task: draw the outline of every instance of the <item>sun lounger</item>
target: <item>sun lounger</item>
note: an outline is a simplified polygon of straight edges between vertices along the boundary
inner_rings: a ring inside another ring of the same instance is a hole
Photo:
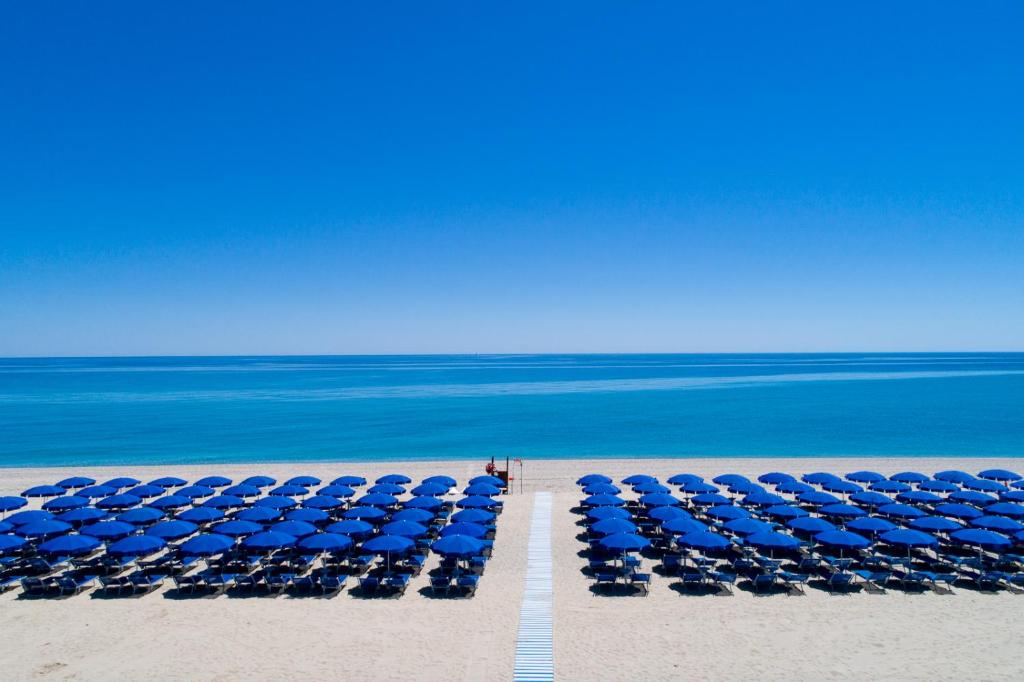
[[[403,594],[408,586],[411,576],[405,573],[394,573],[385,577],[384,581],[384,585],[399,594]]]
[[[133,594],[146,593],[154,591],[163,585],[166,575],[161,573],[150,573],[141,571],[131,574],[128,579],[132,587]]]
[[[450,576],[444,575],[439,575],[430,577],[430,585],[432,594],[436,594],[439,592],[448,593],[451,587],[451,580]]]
[[[825,580],[826,584],[831,592],[849,589],[854,584],[854,574],[846,571],[837,571],[828,575]]]
[[[732,593],[732,587],[735,583],[737,577],[735,573],[711,570],[706,574],[708,581],[725,592]]]
[[[96,579],[96,575],[85,574],[80,575],[71,575],[58,578],[57,583],[59,590],[60,596],[74,596],[90,588],[94,585]]]
[[[19,584],[26,577],[19,574],[10,574],[0,578],[0,594]]]
[[[765,573],[760,573],[752,576],[751,581],[755,591],[760,592],[772,589],[776,584],[778,576],[775,572],[769,572]]]
[[[628,578],[629,583],[642,591],[645,597],[649,594],[649,588],[651,580],[651,574],[647,573],[633,573]]]
[[[885,592],[885,585],[893,575],[891,571],[864,568],[855,570],[852,572],[861,579],[864,584],[876,591],[881,592]]]
[[[791,592],[804,593],[804,585],[806,585],[809,579],[809,575],[804,573],[782,570],[777,573],[777,577],[784,587]]]
[[[471,597],[475,594],[479,581],[479,576],[470,574],[459,576],[456,580],[456,585],[463,590],[465,597]]]
[[[38,598],[48,596],[56,593],[59,589],[56,584],[56,578],[46,578],[31,577],[24,578],[21,582],[24,597]]]
[[[367,593],[376,592],[380,585],[379,579],[375,576],[365,576],[359,578],[359,585],[361,590]]]

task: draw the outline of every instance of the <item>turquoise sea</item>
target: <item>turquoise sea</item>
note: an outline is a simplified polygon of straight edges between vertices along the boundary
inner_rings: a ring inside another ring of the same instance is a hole
[[[1024,354],[937,354],[609,355],[86,358],[0,360],[0,466],[309,460],[519,457],[542,458],[625,456],[788,456],[905,455],[1024,456]]]

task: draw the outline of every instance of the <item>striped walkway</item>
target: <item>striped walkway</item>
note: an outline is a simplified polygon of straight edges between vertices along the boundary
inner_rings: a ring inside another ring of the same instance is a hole
[[[553,642],[552,631],[552,569],[551,546],[551,520],[552,498],[550,492],[536,492],[534,498],[534,504],[529,539],[527,568],[517,641],[513,682],[549,682],[554,680]]]

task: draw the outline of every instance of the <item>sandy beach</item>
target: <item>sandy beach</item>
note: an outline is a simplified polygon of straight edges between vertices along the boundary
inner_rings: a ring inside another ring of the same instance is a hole
[[[495,551],[474,599],[429,599],[425,572],[400,599],[359,599],[345,592],[334,598],[237,598],[173,599],[164,591],[134,599],[102,599],[86,594],[64,600],[25,600],[14,590],[0,597],[0,651],[7,679],[130,677],[177,680],[280,679],[284,677],[361,675],[383,680],[511,680],[526,564],[526,548],[535,491],[553,492],[554,642],[556,680],[668,679],[686,675],[702,679],[844,679],[867,676],[885,679],[1019,679],[1024,673],[1018,645],[1024,633],[1019,613],[1024,596],[957,589],[953,595],[902,593],[833,595],[811,588],[805,596],[755,596],[738,588],[732,597],[682,595],[671,588],[669,579],[655,575],[649,597],[594,597],[579,552],[576,477],[597,470],[618,479],[638,471],[664,477],[686,471],[710,477],[728,471],[754,476],[774,469],[796,474],[818,470],[844,472],[866,467],[890,474],[907,468],[929,472],[952,467],[975,471],[989,467],[1020,468],[1020,460],[996,459],[724,459],[582,460],[527,461],[499,520]],[[78,472],[98,479],[129,474],[145,480],[166,474],[191,478],[216,473],[236,478],[261,472],[279,478],[308,473],[325,479],[352,472],[372,478],[396,471],[417,479],[444,472],[463,481],[482,472],[482,462],[413,462],[401,463],[309,463],[0,470],[0,494],[10,494]]]

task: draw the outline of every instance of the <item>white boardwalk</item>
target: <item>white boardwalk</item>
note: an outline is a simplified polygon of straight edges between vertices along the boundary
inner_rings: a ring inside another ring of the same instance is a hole
[[[529,538],[527,570],[517,640],[513,682],[549,682],[554,680],[552,620],[551,496],[550,492],[536,492]]]

